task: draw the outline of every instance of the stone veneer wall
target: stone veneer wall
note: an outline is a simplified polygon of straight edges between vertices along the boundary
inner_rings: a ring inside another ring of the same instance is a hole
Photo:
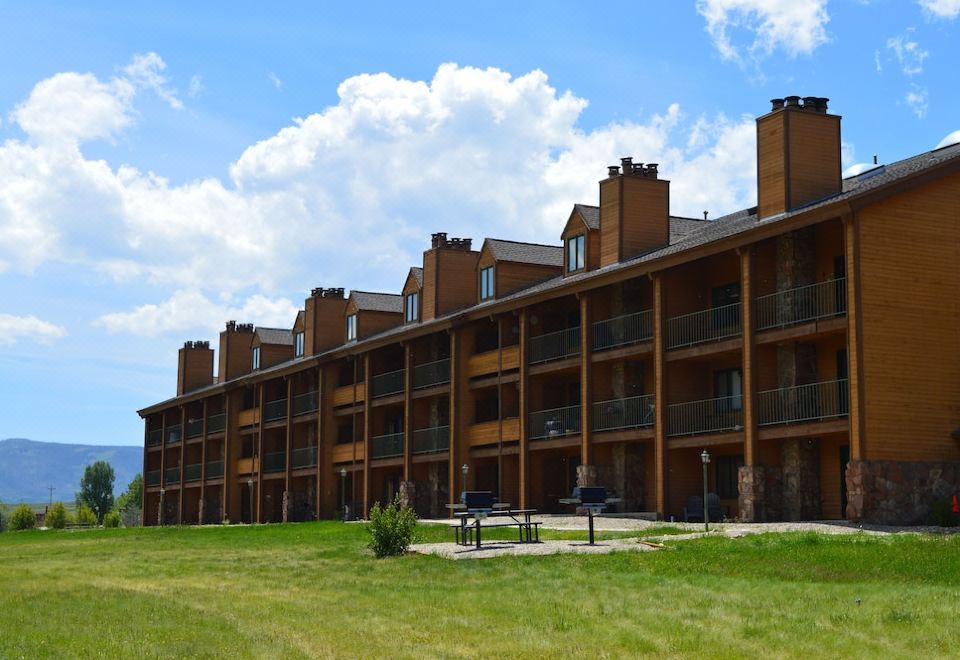
[[[793,438],[784,441],[781,448],[782,476],[782,516],[785,521],[816,520],[821,518],[819,439]]]
[[[740,519],[747,522],[773,522],[782,520],[783,482],[783,476],[782,471],[779,467],[755,465],[740,467],[738,473],[738,484],[739,496],[738,507]]]
[[[847,499],[846,515],[848,519],[880,524],[924,524],[929,522],[931,509],[936,502],[949,502],[954,493],[960,492],[960,463],[950,462],[864,461],[850,461],[846,469]]]

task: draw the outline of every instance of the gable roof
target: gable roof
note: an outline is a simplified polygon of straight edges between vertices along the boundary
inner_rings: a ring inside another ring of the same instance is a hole
[[[415,267],[411,267],[408,276],[412,275],[416,281],[419,287],[423,288],[423,268],[414,266]]]
[[[489,247],[493,258],[497,261],[511,262],[549,266],[560,268],[563,263],[563,248],[559,246],[553,246],[487,238],[484,245]]]
[[[600,211],[599,207],[579,203],[574,205],[575,209],[581,216],[589,230],[598,230],[600,226]]]
[[[287,329],[271,328],[257,327],[255,331],[255,336],[259,339],[261,344],[278,345],[282,345],[293,346],[293,334],[291,330]]]
[[[399,294],[369,292],[357,291],[351,291],[350,297],[355,303],[358,311],[368,311],[398,313],[399,314],[403,312],[403,296]]]

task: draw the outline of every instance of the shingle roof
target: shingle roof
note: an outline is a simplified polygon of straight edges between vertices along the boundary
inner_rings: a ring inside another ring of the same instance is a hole
[[[379,293],[357,291],[351,291],[350,297],[355,301],[358,310],[384,312],[399,313],[403,313],[403,296],[399,294]]]
[[[423,284],[423,271],[422,267],[411,267],[410,272],[414,277],[418,285],[422,288]]]
[[[575,208],[581,215],[589,229],[594,230],[599,229],[600,223],[600,207],[583,204],[574,204]]]
[[[257,327],[255,331],[256,335],[260,340],[261,344],[280,345],[284,345],[293,346],[293,334],[291,330],[287,329],[271,328]]]
[[[491,253],[496,261],[503,261],[560,267],[563,263],[563,248],[559,246],[552,246],[487,238],[486,242],[490,247]]]

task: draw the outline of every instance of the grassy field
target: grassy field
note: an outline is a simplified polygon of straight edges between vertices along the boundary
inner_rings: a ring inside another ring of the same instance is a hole
[[[960,649],[960,538],[779,535],[667,542],[671,550],[598,556],[564,555],[457,562],[419,555],[377,561],[364,548],[366,538],[363,526],[326,522],[283,526],[131,529],[64,532],[0,533],[0,658],[209,656],[254,657],[617,657],[638,655],[815,657],[830,656],[948,656]],[[450,540],[449,529],[422,528],[424,541]],[[543,537],[582,537],[582,533],[543,532]]]

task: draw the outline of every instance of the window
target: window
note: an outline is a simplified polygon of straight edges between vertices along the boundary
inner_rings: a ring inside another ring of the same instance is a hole
[[[407,294],[405,298],[405,309],[406,311],[405,316],[406,322],[415,322],[419,320],[419,295],[416,291],[412,293]]]
[[[357,339],[357,319],[356,314],[352,314],[347,316],[346,321],[346,337],[347,341],[353,341]]]
[[[730,369],[714,372],[714,396],[718,399],[717,403],[717,412],[721,413],[733,411],[738,411],[742,409],[742,375],[740,369]]]
[[[567,272],[574,272],[585,268],[585,236],[581,234],[568,239],[567,242]]]
[[[739,469],[744,463],[742,454],[734,456],[717,456],[715,459],[716,470],[715,483],[716,492],[720,499],[735,499],[739,497],[738,484],[738,473]]]
[[[257,370],[261,368],[260,359],[261,355],[260,350],[260,346],[252,348],[252,370]]]
[[[295,357],[302,357],[304,354],[304,332],[298,332],[294,334],[295,346]]]
[[[488,266],[480,270],[480,300],[486,300],[494,297],[495,293],[494,286],[494,266]]]

